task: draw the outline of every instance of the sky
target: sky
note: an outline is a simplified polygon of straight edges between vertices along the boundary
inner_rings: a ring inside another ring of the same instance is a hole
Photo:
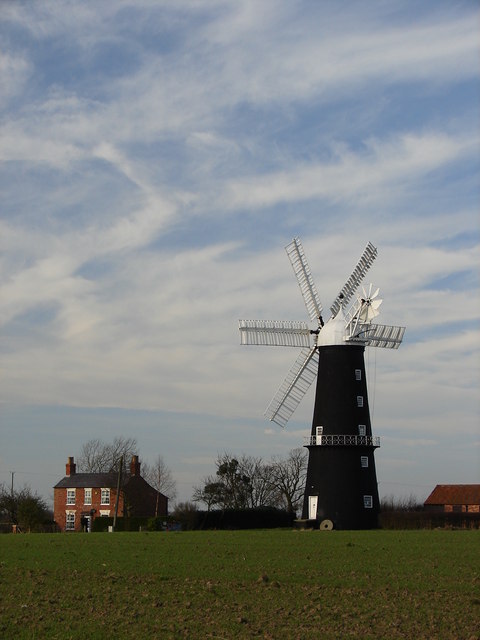
[[[82,444],[93,438],[136,437],[141,461],[150,462],[160,453],[173,471],[180,501],[190,500],[194,486],[214,470],[219,452],[270,458],[299,447],[310,432],[314,397],[312,387],[283,431],[262,415],[299,353],[293,348],[240,346],[238,319],[308,320],[298,285],[284,248],[294,236],[301,238],[323,306],[328,310],[369,240],[378,248],[378,257],[365,280],[382,291],[381,323],[406,326],[404,341],[398,350],[366,348],[372,430],[381,440],[376,459],[380,495],[425,499],[437,483],[480,483],[479,235],[480,163],[479,5],[473,1],[374,0],[368,3],[303,0],[45,0],[41,2],[2,0],[0,23],[0,184],[1,193],[0,366],[0,484],[28,485],[50,502],[54,484],[64,476],[67,456],[79,456]]]

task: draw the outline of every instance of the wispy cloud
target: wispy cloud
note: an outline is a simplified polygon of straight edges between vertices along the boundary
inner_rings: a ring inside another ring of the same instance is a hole
[[[477,154],[479,138],[456,139],[440,133],[417,136],[410,134],[386,141],[372,140],[366,142],[364,153],[354,153],[346,149],[339,149],[334,159],[327,163],[316,163],[304,166],[296,166],[292,169],[233,182],[228,186],[224,200],[226,206],[253,208],[272,206],[280,202],[299,202],[312,199],[323,199],[351,205],[352,201],[360,199],[369,203],[386,202],[394,189],[401,196],[407,181],[410,189],[432,172],[459,160],[467,160]]]
[[[369,369],[376,372],[374,422],[391,447],[400,447],[396,461],[408,460],[415,446],[435,449],[439,460],[448,446],[452,425],[467,442],[478,441],[479,197],[478,56],[477,9],[468,5],[453,9],[450,4],[390,6],[379,2],[359,10],[355,3],[262,2],[122,0],[98,3],[7,3],[2,9],[0,156],[2,197],[1,256],[3,403],[14,403],[31,418],[26,407],[52,405],[98,412],[102,406],[127,412],[150,411],[163,417],[162,438],[184,479],[205,471],[205,459],[225,448],[218,420],[228,424],[229,443],[279,453],[300,444],[309,427],[314,392],[309,392],[287,432],[272,432],[262,421],[262,411],[296,357],[294,350],[240,349],[236,326],[237,317],[304,319],[304,306],[283,248],[293,235],[302,236],[324,306],[335,297],[368,239],[379,246],[379,257],[369,276],[383,290],[382,322],[407,325],[406,339],[399,352],[369,354]],[[187,414],[199,460],[177,447],[172,434]],[[152,444],[151,423],[135,412],[142,438]],[[52,465],[67,455],[57,437]],[[469,458],[459,473],[475,468]]]

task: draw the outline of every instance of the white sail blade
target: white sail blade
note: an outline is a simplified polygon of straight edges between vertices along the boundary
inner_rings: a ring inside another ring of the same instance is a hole
[[[354,270],[337,296],[334,302],[330,308],[333,317],[339,312],[341,304],[347,304],[363,279],[377,256],[377,249],[369,241],[361,257]]]
[[[311,341],[310,331],[306,323],[293,321],[244,320],[240,320],[239,323],[240,336],[242,345],[261,345],[276,346],[299,347],[310,347]]]
[[[361,306],[359,310],[358,316],[360,323],[369,323],[376,317],[380,314],[379,308],[383,301],[382,299],[378,299],[374,300],[367,299]]]
[[[318,352],[315,346],[309,350],[303,349],[290,371],[285,380],[270,403],[265,412],[266,417],[280,426],[284,428],[290,417],[293,413],[302,399],[315,378],[317,374],[318,366]]]
[[[350,336],[347,340],[352,341],[365,343],[367,346],[376,347],[396,349],[401,345],[405,331],[405,327],[376,324],[368,324],[358,325],[355,330],[355,335]]]
[[[285,248],[291,263],[299,284],[309,317],[313,321],[318,322],[323,310],[312,276],[310,269],[306,260],[302,244],[298,238],[294,238],[292,242]]]

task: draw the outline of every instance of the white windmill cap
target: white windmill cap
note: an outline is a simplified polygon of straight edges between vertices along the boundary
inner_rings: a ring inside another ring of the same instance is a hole
[[[338,345],[345,345],[345,331],[346,321],[343,309],[341,306],[338,312],[334,317],[329,319],[319,333],[317,341],[317,346]]]

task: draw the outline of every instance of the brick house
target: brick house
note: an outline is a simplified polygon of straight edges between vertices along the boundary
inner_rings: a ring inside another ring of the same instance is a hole
[[[437,485],[424,503],[425,509],[429,511],[438,511],[446,513],[480,513],[480,484],[471,484],[469,485]]]
[[[66,475],[54,487],[54,520],[62,531],[90,531],[93,520],[98,517],[107,516],[114,516],[117,497],[118,473],[76,473],[76,467],[73,457],[69,457],[66,466]],[[138,516],[142,517],[167,516],[168,510],[168,498],[150,485],[140,474],[140,464],[138,456],[134,455],[131,461],[129,472],[122,480],[118,502],[117,517],[128,516]]]

